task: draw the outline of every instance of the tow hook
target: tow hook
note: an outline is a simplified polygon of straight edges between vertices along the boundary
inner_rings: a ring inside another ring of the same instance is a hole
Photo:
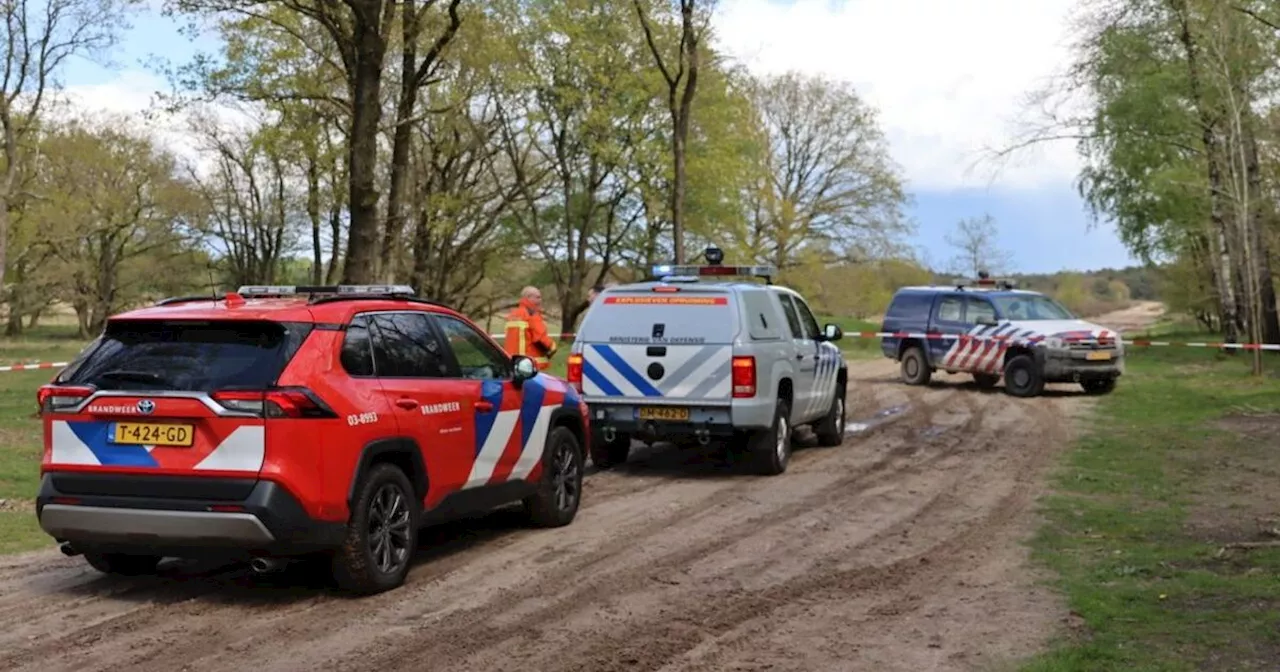
[[[610,425],[603,428],[602,433],[603,438],[606,443],[612,443],[616,438],[616,431],[614,427]]]
[[[255,557],[250,562],[250,566],[253,571],[258,574],[264,574],[276,572],[282,570],[286,563],[278,559],[263,557]]]
[[[700,445],[705,446],[710,443],[710,431],[704,428],[702,428],[695,431],[695,434]]]
[[[73,556],[80,555],[81,551],[77,549],[68,542],[63,542],[59,547],[60,551],[67,556]]]

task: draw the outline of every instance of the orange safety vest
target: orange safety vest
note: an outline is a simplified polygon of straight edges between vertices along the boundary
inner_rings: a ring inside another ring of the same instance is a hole
[[[550,358],[557,350],[555,342],[548,334],[542,315],[523,300],[508,314],[505,326],[505,337],[504,350],[511,355],[524,355],[533,359],[539,370],[544,370],[550,366]]]

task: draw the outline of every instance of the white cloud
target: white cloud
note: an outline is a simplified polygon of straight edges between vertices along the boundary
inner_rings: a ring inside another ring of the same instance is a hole
[[[1059,186],[1072,180],[1081,165],[1072,142],[1057,142],[1020,153],[993,175],[996,166],[983,160],[991,149],[1008,145],[1016,132],[1024,97],[1068,66],[1069,15],[1075,2],[1066,0],[797,0],[787,3],[776,0],[723,0],[714,24],[720,46],[756,73],[776,73],[789,70],[825,75],[852,82],[863,97],[880,111],[880,123],[890,140],[893,157],[903,168],[912,191],[992,186],[1019,189]]]
[[[148,134],[160,145],[191,165],[199,172],[204,172],[210,165],[206,154],[201,151],[199,141],[189,129],[195,110],[187,110],[170,114],[157,105],[156,93],[170,90],[165,82],[154,75],[141,71],[129,70],[106,82],[65,87],[51,112],[56,115],[69,115],[127,125],[140,134]],[[248,130],[256,123],[250,116],[243,112],[224,105],[202,108],[202,113],[211,113],[220,127],[229,130],[235,129]]]

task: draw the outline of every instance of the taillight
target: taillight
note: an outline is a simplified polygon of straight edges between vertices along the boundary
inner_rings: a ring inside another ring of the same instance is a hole
[[[755,358],[751,356],[735,356],[732,360],[732,381],[734,398],[749,398],[756,396],[756,367]]]
[[[50,384],[46,384],[37,389],[37,401],[41,412],[58,411],[76,407],[94,393],[95,389],[91,387],[71,386],[61,386]]]
[[[245,391],[241,390],[226,390],[215,392],[211,397],[227,409],[252,413],[268,418],[337,418],[336,413],[311,391],[305,388],[293,387],[268,390]]]
[[[579,353],[574,353],[569,355],[567,362],[567,380],[581,392],[582,388],[583,364],[583,356]]]

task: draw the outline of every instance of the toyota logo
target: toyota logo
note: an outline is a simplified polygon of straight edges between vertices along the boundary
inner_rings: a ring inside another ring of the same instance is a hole
[[[138,412],[142,414],[149,414],[153,413],[155,409],[155,405],[153,401],[148,399],[143,399],[138,402],[136,406]]]

